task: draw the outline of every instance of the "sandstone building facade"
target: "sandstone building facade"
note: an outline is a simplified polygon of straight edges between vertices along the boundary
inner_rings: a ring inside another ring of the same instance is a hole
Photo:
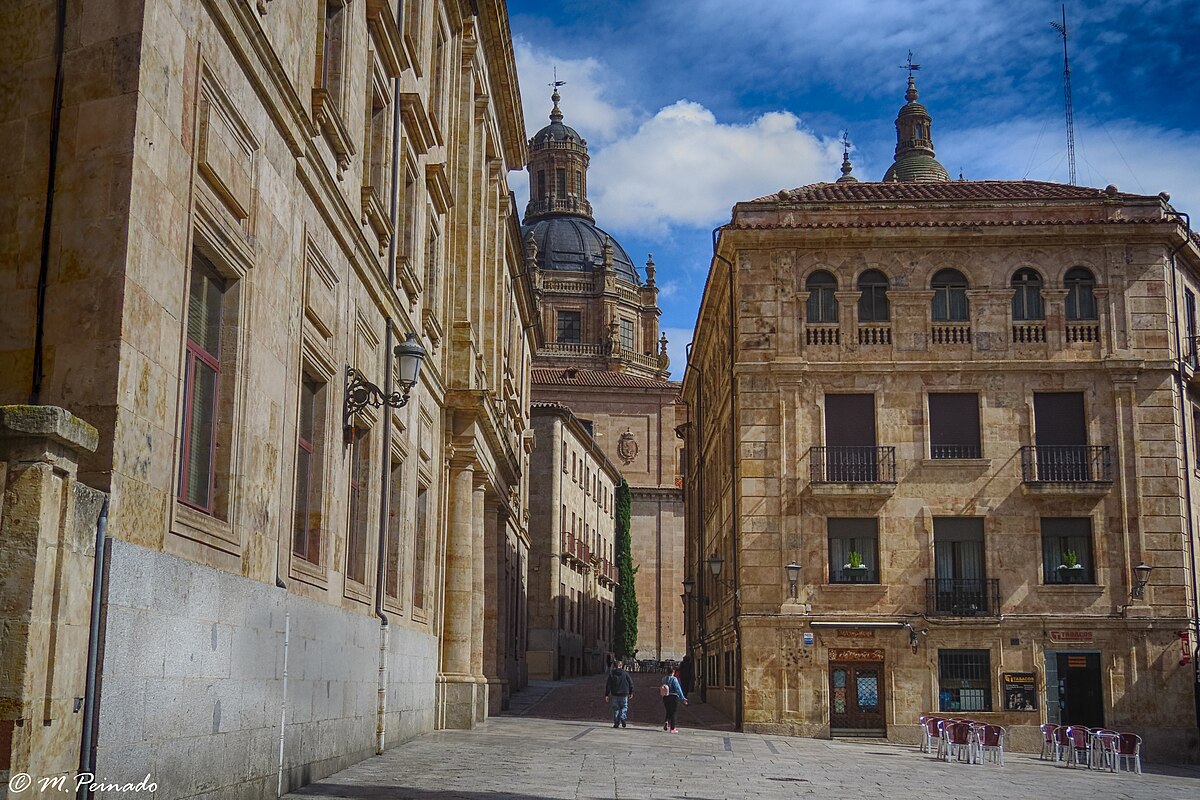
[[[537,512],[531,515],[529,530],[530,537],[528,605],[528,665],[530,678],[553,679],[603,672],[608,663],[614,615],[614,591],[617,581],[615,546],[615,493],[621,475],[596,444],[588,427],[563,405],[538,402],[533,404],[531,422],[536,441],[531,467],[529,504]]]
[[[407,738],[441,727],[472,727],[527,681],[523,614],[528,559],[529,385],[541,333],[506,174],[525,163],[525,138],[506,9],[499,0],[467,4],[442,0],[176,0],[67,4],[64,19],[48,1],[5,5],[0,22],[12,102],[3,104],[0,137],[10,158],[0,277],[0,404],[36,404],[3,417],[5,494],[38,506],[6,507],[2,520],[5,587],[5,670],[0,688],[0,769],[50,775],[77,767],[84,716],[71,700],[97,691],[90,750],[97,774],[118,783],[152,774],[162,796],[265,796],[314,780]],[[91,545],[73,514],[96,517],[98,501],[84,486],[107,494],[107,544],[95,680],[86,677]],[[52,609],[38,604],[57,557],[71,588]],[[425,351],[424,365],[409,392],[396,345]],[[65,408],[76,417],[39,413],[44,406]]]
[[[1195,297],[1200,290],[1200,248],[1169,199],[1031,181],[948,181],[933,156],[929,117],[910,78],[908,102],[899,115],[897,157],[886,182],[856,182],[846,161],[843,178],[738,204],[719,235],[682,392],[690,412],[687,433],[688,577],[694,582],[689,650],[703,670],[708,699],[727,708],[745,729],[815,736],[866,735],[916,742],[919,714],[936,711],[1005,725],[1010,748],[1038,751],[1041,722],[1100,725],[1141,734],[1149,758],[1196,760],[1196,527],[1200,445]]]
[[[587,194],[589,156],[586,141],[563,120],[556,86],[549,124],[537,132],[528,142],[530,197],[523,219],[522,233],[545,337],[534,357],[532,388],[534,401],[565,405],[590,426],[597,444],[628,482],[632,492],[631,533],[638,605],[638,658],[677,659],[683,656],[682,608],[678,596],[683,550],[682,495],[679,472],[679,444],[675,436],[679,384],[668,380],[665,336],[660,338],[658,296],[653,259],[646,263],[645,282],[621,245],[595,224]]]

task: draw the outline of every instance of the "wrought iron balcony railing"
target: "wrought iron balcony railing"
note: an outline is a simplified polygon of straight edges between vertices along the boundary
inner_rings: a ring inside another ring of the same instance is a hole
[[[889,446],[822,446],[810,448],[810,481],[816,483],[896,483],[895,447]]]
[[[942,616],[999,616],[999,594],[998,579],[965,579],[931,578],[926,580],[926,605],[928,614]]]
[[[1070,446],[1047,445],[1021,447],[1022,481],[1028,483],[1047,482],[1062,483],[1112,482],[1111,447],[1102,445]]]

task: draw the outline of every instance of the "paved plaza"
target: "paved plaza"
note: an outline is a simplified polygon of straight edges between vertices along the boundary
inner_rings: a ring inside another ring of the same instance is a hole
[[[537,684],[515,698],[509,715],[491,719],[475,731],[443,731],[423,736],[296,792],[292,798],[382,798],[436,800],[539,800],[543,799],[734,800],[741,798],[893,798],[897,800],[984,798],[991,800],[1149,798],[1156,800],[1197,800],[1200,796],[1200,768],[1147,764],[1143,775],[1096,772],[1053,764],[1025,754],[1006,753],[1004,766],[942,763],[912,747],[875,742],[834,741],[734,733],[710,708],[694,704],[680,714],[680,734],[663,732],[655,678],[639,675],[639,690],[632,705],[634,720],[628,729],[613,730],[597,692],[604,686],[596,677],[567,682],[563,685]],[[575,719],[560,718],[574,709]]]

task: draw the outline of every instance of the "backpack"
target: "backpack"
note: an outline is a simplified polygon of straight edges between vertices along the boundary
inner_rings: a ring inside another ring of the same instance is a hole
[[[666,697],[670,695],[670,687],[669,683],[670,681],[669,677],[663,679],[663,681],[660,685],[660,697]]]

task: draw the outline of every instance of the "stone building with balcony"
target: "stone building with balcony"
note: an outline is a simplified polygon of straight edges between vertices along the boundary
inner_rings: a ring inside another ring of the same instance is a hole
[[[1038,751],[1041,722],[1099,725],[1140,733],[1152,758],[1196,760],[1196,493],[1200,485],[1199,397],[1193,352],[1200,258],[1196,238],[1167,198],[1032,181],[948,181],[933,156],[929,117],[910,77],[894,165],[884,182],[858,182],[846,158],[843,178],[740,203],[719,235],[682,389],[687,408],[689,640],[709,701],[725,706],[745,730],[818,736],[865,735],[914,742],[921,713],[940,712],[1004,725],[1011,748]]]
[[[528,575],[528,662],[530,679],[556,679],[604,672],[610,655],[617,574],[615,551],[615,491],[621,480],[618,470],[597,445],[590,428],[563,405],[535,401],[531,410],[531,424],[537,443],[531,458],[530,506],[540,510],[531,516],[529,531],[531,540]]]
[[[437,727],[475,727],[526,680],[522,590],[528,561],[529,385],[541,330],[526,275],[520,226],[506,177],[525,163],[526,141],[506,7],[498,0],[465,4],[446,0],[165,0],[86,4],[37,1],[0,6],[0,30],[14,102],[4,104],[0,138],[9,154],[0,265],[0,404],[31,404],[0,414],[0,631],[0,782],[12,771],[48,777],[87,769],[115,784],[156,781],[160,797],[275,797]],[[399,342],[426,354],[418,376],[394,352]],[[107,497],[107,543],[94,550],[100,492]]]
[[[565,405],[588,426],[598,446],[629,483],[632,495],[631,534],[638,603],[638,657],[654,659],[680,659],[683,654],[683,615],[678,589],[682,579],[683,529],[679,442],[676,437],[679,383],[669,380],[665,335],[660,337],[658,296],[653,259],[646,260],[644,281],[622,246],[595,224],[587,194],[588,154],[586,140],[564,122],[556,87],[549,123],[528,140],[530,195],[522,226],[527,262],[546,335],[534,357],[532,388],[534,401]]]

